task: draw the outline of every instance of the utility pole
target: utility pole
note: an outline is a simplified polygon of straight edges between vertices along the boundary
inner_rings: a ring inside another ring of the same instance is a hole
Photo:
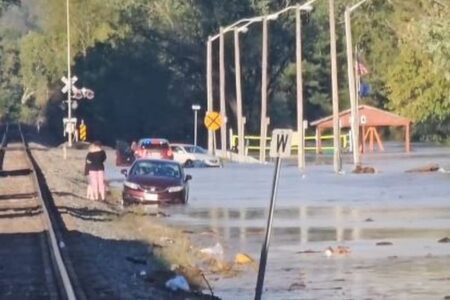
[[[346,44],[347,56],[348,78],[349,92],[351,108],[351,122],[352,140],[353,156],[354,168],[360,164],[359,141],[359,117],[357,105],[356,101],[355,78],[354,67],[353,52],[350,13],[351,13],[351,9],[347,7],[345,11],[345,22]]]
[[[206,77],[207,83],[207,113],[209,113],[213,111],[213,94],[212,73],[212,41],[211,37],[208,37],[207,46],[207,61],[206,65],[207,69],[207,79]],[[212,130],[208,130],[208,151],[209,153],[213,153],[213,136],[214,132]]]
[[[70,35],[70,11],[69,4],[70,6],[69,0],[66,0],[66,17],[67,25],[66,23],[67,31],[67,71],[68,89],[67,93],[68,97],[67,101],[68,109],[68,127],[69,129],[67,133],[68,133],[68,146],[72,148],[72,133],[73,135],[72,129],[73,129],[71,125],[72,115],[72,88],[71,65],[71,58]]]
[[[239,30],[240,29],[235,27],[234,32],[235,68],[236,95],[237,109],[237,124],[238,144],[238,148],[239,160],[244,156],[244,137],[243,111],[242,96],[241,83],[241,72],[240,53]]]
[[[296,70],[297,104],[297,128],[299,141],[298,148],[298,165],[299,169],[303,171],[305,167],[304,139],[303,111],[303,94],[302,71],[302,54],[301,31],[301,10],[300,5],[297,5],[296,12]]]
[[[260,157],[259,155],[260,162],[265,162],[266,150],[267,125],[267,76],[268,54],[268,21],[267,17],[264,17],[262,22],[263,26],[262,35],[262,69],[261,98],[261,107],[260,142]]]
[[[224,30],[222,26],[220,29],[220,35],[219,39],[220,47],[219,51],[220,61],[220,112],[222,116],[223,122],[220,129],[221,133],[221,149],[224,156],[226,154],[227,146],[226,148],[227,142],[227,138],[226,125],[227,121],[226,114],[226,110],[225,87],[225,73],[224,50]]]
[[[339,109],[337,68],[336,38],[335,27],[335,19],[334,0],[329,0],[329,15],[330,37],[331,67],[332,89],[332,99],[333,121],[333,133],[334,155],[334,171],[337,173],[341,171],[342,167],[340,148],[340,134],[339,113]]]

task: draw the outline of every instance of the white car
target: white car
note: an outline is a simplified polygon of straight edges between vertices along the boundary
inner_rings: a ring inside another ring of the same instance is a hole
[[[170,146],[174,156],[174,160],[177,161],[186,167],[202,166],[213,167],[222,167],[222,163],[221,159],[215,156],[208,154],[207,150],[199,146],[188,144],[171,144]]]

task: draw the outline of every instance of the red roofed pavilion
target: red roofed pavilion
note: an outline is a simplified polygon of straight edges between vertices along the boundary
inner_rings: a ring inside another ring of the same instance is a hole
[[[366,105],[359,105],[358,110],[360,121],[360,141],[362,141],[360,148],[361,152],[365,152],[365,146],[367,141],[369,140],[370,151],[373,151],[374,139],[376,139],[378,146],[381,151],[385,151],[380,137],[378,133],[378,127],[405,127],[405,151],[410,153],[410,134],[412,121],[408,118],[402,117],[393,113],[370,106]],[[321,139],[320,139],[322,132],[326,129],[333,128],[333,122],[332,115],[324,118],[311,122],[311,126],[316,126],[316,150],[319,154],[321,150]],[[339,123],[341,128],[350,128],[351,112],[349,108],[348,110],[342,111],[339,115]]]

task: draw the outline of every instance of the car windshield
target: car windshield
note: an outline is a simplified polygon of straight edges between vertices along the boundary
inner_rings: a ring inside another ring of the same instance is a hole
[[[206,154],[207,152],[206,150],[198,146],[185,146],[185,150],[189,153],[193,153]]]
[[[181,178],[181,171],[179,165],[175,163],[170,162],[158,161],[154,161],[145,160],[141,161],[137,161],[130,171],[130,175],[145,176],[153,176],[164,177]]]

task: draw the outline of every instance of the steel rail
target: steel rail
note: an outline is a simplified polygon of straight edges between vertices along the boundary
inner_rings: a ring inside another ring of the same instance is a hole
[[[42,207],[44,223],[47,228],[47,234],[49,238],[49,249],[51,253],[51,256],[54,262],[63,287],[66,299],[73,300],[77,299],[73,285],[61,253],[60,246],[64,247],[64,243],[62,240],[58,241],[50,213],[43,195],[37,174],[36,175],[37,164],[32,160],[31,153],[27,144],[20,124],[18,125],[20,136],[25,149],[27,159],[33,171],[32,174],[33,181],[37,190],[37,197]]]

